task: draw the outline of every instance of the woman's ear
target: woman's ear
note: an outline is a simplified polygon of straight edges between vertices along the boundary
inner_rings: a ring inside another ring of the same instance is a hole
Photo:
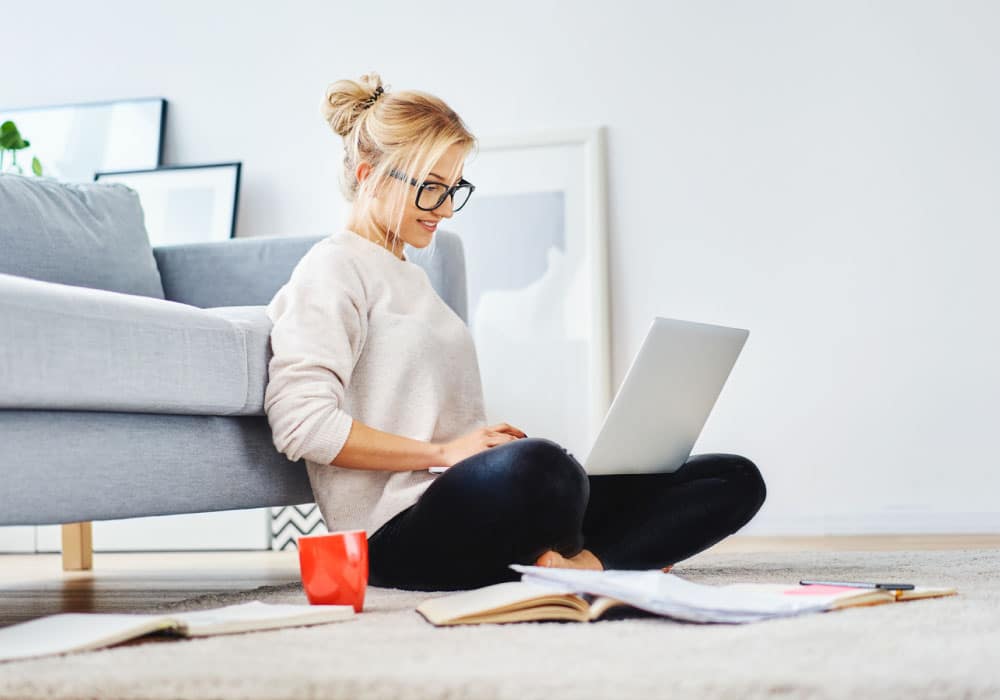
[[[362,160],[357,165],[355,173],[356,178],[359,183],[363,182],[371,173],[373,169],[372,165],[366,161]]]
[[[355,171],[356,178],[360,186],[367,178],[373,174],[375,168],[371,163],[362,160],[358,164]],[[381,187],[381,183],[373,182],[373,186],[369,188],[372,197],[377,199],[380,193]]]

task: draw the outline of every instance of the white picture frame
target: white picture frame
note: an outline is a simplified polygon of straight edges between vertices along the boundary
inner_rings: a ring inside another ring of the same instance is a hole
[[[241,162],[167,166],[151,169],[99,172],[93,174],[96,182],[115,182],[124,184],[138,193],[151,246],[223,241],[235,237],[241,169]]]
[[[611,401],[610,333],[607,250],[608,246],[605,128],[595,127],[480,136],[478,148],[465,163],[464,176],[477,187],[471,199],[445,226],[461,236],[465,252],[469,301],[468,321],[477,349],[489,424],[506,421],[532,435],[553,439],[583,461],[599,431]]]

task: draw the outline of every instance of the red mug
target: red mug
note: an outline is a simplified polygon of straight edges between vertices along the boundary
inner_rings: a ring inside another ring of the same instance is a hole
[[[353,530],[298,537],[298,548],[301,578],[309,603],[315,605],[352,605],[356,612],[362,612],[368,576],[368,544],[365,530]]]

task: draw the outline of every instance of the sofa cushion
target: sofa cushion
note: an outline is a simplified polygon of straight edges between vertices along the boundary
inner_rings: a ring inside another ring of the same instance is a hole
[[[121,183],[69,183],[46,177],[0,174],[0,273],[65,284],[163,299],[164,295],[160,277],[144,223],[144,216],[138,195],[134,190]]]
[[[271,324],[262,307],[234,307],[207,310],[171,301],[31,279],[0,273],[0,398],[0,409],[48,409],[222,415],[262,415]]]

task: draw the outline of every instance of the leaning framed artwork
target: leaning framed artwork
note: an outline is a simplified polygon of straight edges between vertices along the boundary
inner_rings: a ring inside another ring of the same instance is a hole
[[[472,199],[447,225],[461,236],[466,257],[469,304],[468,323],[476,344],[489,424],[506,420],[533,436],[549,437],[582,458],[597,435],[611,401],[606,202],[606,164],[604,127],[484,137],[465,165],[464,176],[477,187]]]
[[[235,237],[236,216],[240,183],[241,162],[196,165],[168,166],[152,169],[94,173],[94,181],[123,183],[138,193],[150,242],[152,246],[220,241]]]

